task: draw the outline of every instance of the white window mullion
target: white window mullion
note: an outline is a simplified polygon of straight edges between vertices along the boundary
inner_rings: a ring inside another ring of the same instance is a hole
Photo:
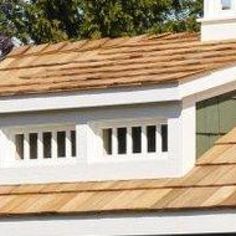
[[[161,130],[161,126],[162,125],[158,124],[156,126],[156,153],[159,154],[161,153],[162,145]]]
[[[142,129],[141,139],[142,143],[141,141],[142,145],[142,150],[141,148],[142,152],[143,153],[147,153],[147,130],[146,125],[144,125],[141,127]]]
[[[117,128],[113,128],[112,131],[112,155],[117,155],[118,153],[118,145],[117,132]]]
[[[52,131],[52,159],[57,159],[57,132],[56,131]]]
[[[127,153],[128,155],[132,154],[132,127],[127,127],[127,135],[126,133],[127,137]]]
[[[24,133],[24,160],[28,161],[29,159],[30,161],[30,150],[29,137],[29,133]]]
[[[38,147],[38,155],[37,155],[39,160],[42,159],[43,159],[43,141],[42,132],[39,132],[38,135],[37,143]]]
[[[72,157],[72,152],[71,143],[71,139],[70,130],[66,130],[66,157]]]

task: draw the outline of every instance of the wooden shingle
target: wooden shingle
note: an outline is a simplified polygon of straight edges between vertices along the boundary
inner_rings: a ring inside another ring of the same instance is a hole
[[[36,46],[26,46],[14,49],[0,64],[0,96],[34,94],[77,91],[106,88],[143,86],[164,83],[176,83],[190,79],[196,79],[203,75],[225,68],[235,65],[236,61],[235,50],[236,52],[236,41],[214,42],[202,43],[199,39],[199,35],[195,33],[178,33],[180,34],[144,35],[133,37],[124,37],[116,39],[111,39],[107,38],[95,40],[84,40],[76,42],[63,42],[55,44],[47,44]]]

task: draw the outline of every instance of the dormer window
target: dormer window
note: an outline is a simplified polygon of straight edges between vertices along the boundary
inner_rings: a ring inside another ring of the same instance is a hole
[[[143,119],[145,120],[135,121],[126,120],[117,123],[108,121],[103,124],[97,124],[93,125],[97,128],[92,128],[95,134],[95,138],[94,143],[100,143],[98,147],[97,153],[100,153],[100,156],[105,158],[109,157],[109,159],[113,157],[117,159],[131,157],[129,158],[144,157],[142,158],[152,157],[157,158],[165,156],[168,152],[168,129],[167,120],[163,119],[159,120],[147,120]],[[97,138],[100,137],[100,142]]]
[[[14,150],[15,162],[13,163],[23,165],[26,163],[33,164],[41,164],[51,162],[55,162],[67,160],[76,157],[76,134],[75,127],[71,126],[59,126],[57,127],[34,127],[18,129],[13,129],[12,131],[11,138],[10,138],[14,148],[12,149]]]
[[[221,4],[222,10],[230,10],[231,8],[231,0],[221,0]]]

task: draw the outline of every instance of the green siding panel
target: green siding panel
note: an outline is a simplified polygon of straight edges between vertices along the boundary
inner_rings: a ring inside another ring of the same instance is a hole
[[[218,99],[213,99],[211,100],[206,102],[205,111],[205,119],[206,125],[205,123],[206,128],[205,132],[209,134],[210,135],[218,134],[219,132],[219,116],[218,103]]]
[[[205,107],[206,107],[204,102],[203,102],[198,105],[197,106],[196,121],[197,119],[197,132],[201,133],[205,133],[206,129],[205,113]]]
[[[197,137],[197,147],[198,145],[197,152],[197,157],[199,157],[203,154],[204,154],[207,149],[208,149],[209,145],[209,136],[207,135],[198,134]]]
[[[227,100],[223,99],[220,101],[219,106],[220,125],[220,133],[225,134],[223,133],[227,133],[230,130],[236,125],[236,100],[234,99],[228,98]]]
[[[236,126],[236,92],[225,94],[224,95],[212,98],[201,102],[197,104],[197,125],[197,157],[199,157],[213,146],[214,142],[218,139],[223,135],[228,132],[234,127]]]

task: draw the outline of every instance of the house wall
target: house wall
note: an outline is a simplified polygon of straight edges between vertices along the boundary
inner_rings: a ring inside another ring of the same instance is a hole
[[[215,141],[228,132],[234,127],[236,126],[236,92],[231,92],[225,94],[208,99],[197,103],[197,156],[200,157],[201,155],[212,147]]]
[[[158,103],[142,105],[79,109],[55,111],[6,114],[0,115],[0,128],[5,131],[9,128],[18,127],[31,127],[35,125],[66,124],[64,123],[76,124],[77,136],[77,143],[78,156],[75,163],[71,163],[63,165],[23,167],[16,168],[5,165],[5,159],[10,158],[8,150],[7,143],[4,139],[4,135],[1,135],[2,150],[0,148],[0,184],[30,183],[74,181],[104,180],[117,179],[137,179],[167,177],[177,177],[182,176],[193,167],[195,159],[195,106],[190,102],[171,102],[167,103]],[[88,138],[89,128],[89,122],[96,121],[131,119],[136,120],[144,118],[151,118],[158,119],[159,117],[168,119],[169,133],[169,150],[167,158],[151,158],[112,160],[103,161],[95,160],[93,156],[89,156],[88,150],[93,148]],[[185,144],[188,138],[188,145]]]

